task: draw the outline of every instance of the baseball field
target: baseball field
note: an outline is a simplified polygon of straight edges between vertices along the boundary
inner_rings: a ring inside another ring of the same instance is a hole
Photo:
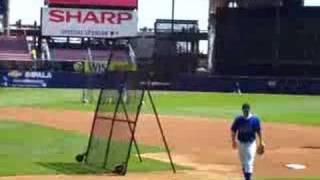
[[[142,118],[137,127],[137,137],[144,159],[143,163],[139,162],[134,151],[129,162],[129,174],[125,177],[119,177],[109,176],[108,179],[198,179],[208,180],[213,179],[240,179],[241,172],[237,152],[231,149],[229,127],[234,117],[239,114],[242,103],[247,102],[251,104],[253,112],[262,119],[267,149],[265,155],[256,158],[256,178],[261,179],[320,179],[320,110],[320,96],[267,95],[261,94],[240,95],[228,93],[205,93],[157,91],[153,93],[155,102],[161,115],[161,119],[179,172],[174,176],[170,171],[170,166],[167,161],[155,120],[151,113],[151,107],[148,101],[144,103]],[[24,179],[98,179],[107,179],[100,168],[96,169],[75,162],[74,156],[85,150],[91,126],[95,104],[80,104],[81,90],[41,89],[9,89],[1,88],[0,93],[0,179]],[[306,170],[290,170],[284,165],[295,163],[306,165]]]

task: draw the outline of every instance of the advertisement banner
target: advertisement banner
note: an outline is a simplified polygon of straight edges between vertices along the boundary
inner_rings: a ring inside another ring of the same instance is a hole
[[[82,73],[59,72],[45,71],[28,71],[11,70],[7,71],[0,71],[0,87],[8,87],[31,88],[97,88],[110,87],[114,86],[114,82],[108,79],[102,75],[86,75]]]
[[[130,37],[136,36],[138,28],[137,16],[137,12],[133,10],[113,10],[91,9],[58,8],[42,8],[42,35],[46,36],[79,37],[111,38]]]
[[[137,6],[137,0],[47,0],[47,3],[50,5],[54,4],[59,5],[76,5],[83,6],[81,5],[99,6],[104,6],[121,7],[136,8]]]
[[[1,86],[6,87],[34,87],[32,88],[38,87],[45,88],[48,86],[47,84],[53,77],[51,72],[40,72],[33,71],[27,72],[23,72],[15,70],[11,71],[9,71],[7,72],[1,73]]]

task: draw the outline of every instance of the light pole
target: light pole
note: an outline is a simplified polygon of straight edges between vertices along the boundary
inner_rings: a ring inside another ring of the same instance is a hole
[[[174,30],[174,26],[175,12],[175,0],[172,0],[172,8],[171,23],[172,23],[171,26],[171,31],[173,34]]]
[[[10,11],[10,0],[3,0],[2,3],[4,11],[3,21],[3,25],[6,32],[6,35],[9,36],[10,34],[10,28],[9,30],[10,24],[9,19],[11,18],[9,17]]]

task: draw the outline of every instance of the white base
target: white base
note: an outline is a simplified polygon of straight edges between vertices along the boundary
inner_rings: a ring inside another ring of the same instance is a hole
[[[306,169],[306,166],[301,164],[286,164],[286,167],[293,170],[299,170]]]

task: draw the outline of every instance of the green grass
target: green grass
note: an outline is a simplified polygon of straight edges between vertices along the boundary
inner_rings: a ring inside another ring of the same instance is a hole
[[[77,90],[73,89],[69,90],[59,89],[31,89],[9,88],[2,88],[0,91],[0,107],[37,107],[41,108],[64,109],[71,109],[78,110],[93,111],[96,106],[93,104],[84,104],[80,103],[82,90]],[[97,91],[94,93],[98,95]]]
[[[235,94],[219,93],[188,93],[172,92],[174,93],[162,94],[156,94],[154,98],[158,105],[160,112],[165,114],[198,116],[203,117],[222,118],[231,119],[235,116],[241,113],[241,106],[245,101],[251,104],[253,112],[260,116],[264,121],[269,122],[291,123],[295,123],[309,125],[320,125],[319,119],[320,115],[319,106],[320,108],[320,96],[303,96],[281,95],[275,95],[253,94],[240,96]]]
[[[89,174],[102,173],[101,169],[97,169],[81,164],[75,162],[74,157],[85,150],[87,144],[88,138],[82,135],[73,133],[31,124],[12,121],[0,121],[0,162],[1,166],[0,171],[0,176],[25,175],[58,174]],[[141,163],[139,162],[135,155],[132,155],[129,163],[129,172],[143,172],[165,170],[170,170],[170,166],[168,164],[157,161],[146,159]],[[139,145],[142,152],[159,152],[161,149],[153,147]]]
[[[235,94],[221,93],[173,92],[153,92],[155,102],[161,114],[204,117],[215,118],[223,118],[231,120],[232,118],[240,113],[241,104],[248,101],[252,106],[253,111],[261,117],[266,122],[293,123],[308,125],[320,125],[320,113],[319,109],[320,105],[320,96],[304,96],[282,95],[247,94],[240,96]],[[85,105],[80,103],[81,95],[81,90],[42,89],[8,89],[4,88],[0,90],[0,107],[32,107],[56,109],[69,109],[87,111],[94,111],[95,104]],[[143,109],[144,112],[150,113],[152,109],[147,102]]]

